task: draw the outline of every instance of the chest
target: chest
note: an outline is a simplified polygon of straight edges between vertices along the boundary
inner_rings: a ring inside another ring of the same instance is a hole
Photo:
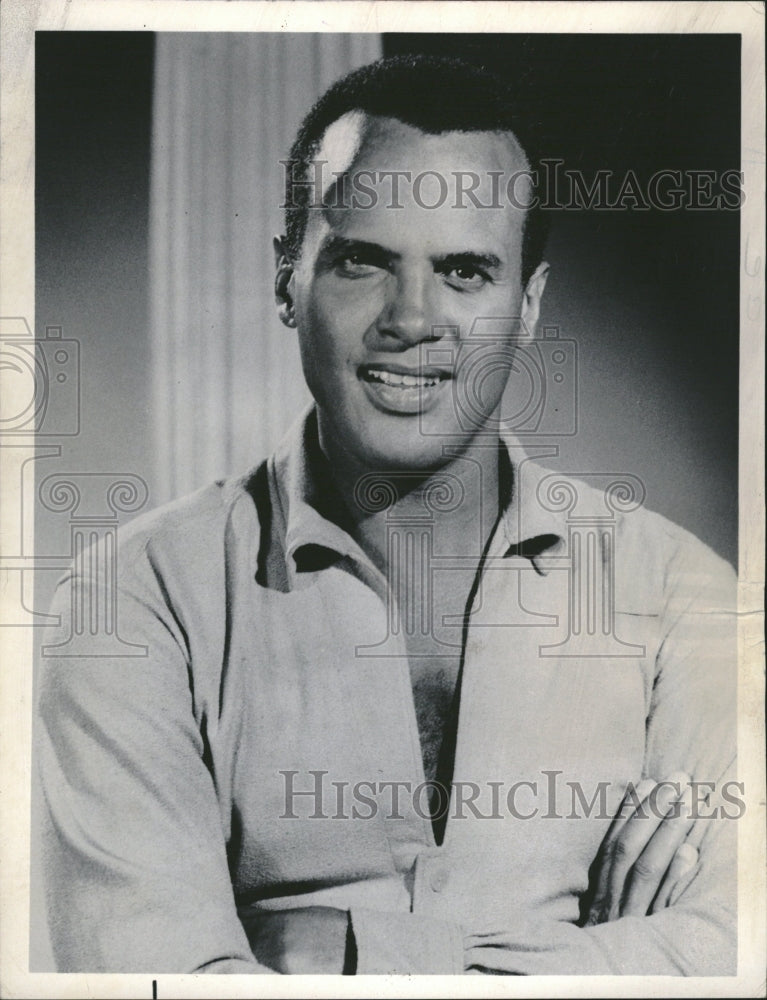
[[[452,762],[443,750],[454,744],[458,715],[459,693],[457,689],[467,624],[466,619],[476,568],[470,567],[449,573],[435,574],[424,585],[420,580],[412,581],[414,604],[418,611],[411,619],[412,626],[404,635],[413,701],[426,780],[431,781],[438,777],[448,781]]]
[[[295,849],[301,853],[308,835],[314,859],[325,840],[334,853],[342,832],[381,851],[381,823],[386,830],[387,781],[419,782],[420,763],[434,767],[447,725],[455,725],[455,693],[461,662],[460,707],[456,729],[455,780],[475,783],[545,781],[544,770],[562,771],[561,782],[579,782],[589,790],[595,781],[630,778],[642,771],[645,713],[641,659],[558,657],[555,646],[565,635],[566,590],[555,607],[549,594],[539,602],[532,588],[520,589],[517,574],[508,571],[487,573],[468,626],[463,614],[471,586],[470,574],[447,581],[439,590],[445,614],[433,619],[428,629],[404,629],[385,602],[368,587],[340,572],[319,574],[316,583],[287,594],[259,590],[251,606],[234,608],[227,649],[195,649],[195,705],[206,740],[225,827],[235,821],[255,851],[296,838]],[[206,690],[200,665],[220,657],[222,668],[217,683]],[[288,785],[298,814],[307,822],[283,820]],[[350,817],[356,804],[359,815],[375,814],[361,823],[329,821],[336,813]],[[383,802],[375,807],[357,801],[362,796]],[[315,811],[327,820],[310,820]]]

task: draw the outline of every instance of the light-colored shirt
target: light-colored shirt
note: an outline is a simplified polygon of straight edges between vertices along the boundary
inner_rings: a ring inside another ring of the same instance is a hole
[[[507,440],[514,482],[489,544],[468,620],[435,621],[449,654],[461,651],[462,673],[452,795],[443,844],[436,844],[430,819],[404,636],[409,621],[382,576],[348,534],[322,514],[324,487],[314,413],[309,413],[270,460],[244,478],[219,483],[131,522],[120,535],[114,620],[122,654],[88,647],[87,607],[109,599],[109,553],[79,560],[60,586],[56,603],[62,627],[49,635],[40,679],[36,755],[45,805],[41,853],[54,951],[59,970],[97,972],[267,972],[253,957],[240,919],[264,910],[320,904],[349,910],[360,973],[734,974],[737,806],[716,796],[734,775],[736,667],[732,569],[687,532],[631,501],[630,488],[604,489],[542,469]],[[629,783],[682,770],[704,785],[690,840],[700,851],[700,862],[662,912],[583,928],[579,910],[593,860]],[[429,550],[430,509],[421,518],[391,528],[423,570],[450,572],[450,553]],[[56,655],[55,644],[70,641],[74,621],[86,622],[76,656]]]

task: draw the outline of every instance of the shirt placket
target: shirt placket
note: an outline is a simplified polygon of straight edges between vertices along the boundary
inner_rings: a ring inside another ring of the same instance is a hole
[[[412,877],[412,910],[416,913],[450,919],[454,916],[451,900],[460,875],[456,870],[453,846],[455,795],[452,785],[460,766],[467,740],[471,740],[476,721],[471,709],[472,692],[477,664],[472,654],[476,638],[471,619],[481,597],[483,588],[490,584],[486,569],[487,563],[504,556],[509,546],[503,521],[499,519],[480,568],[480,575],[471,604],[464,642],[461,653],[460,682],[461,686],[455,745],[454,769],[451,778],[451,791],[447,805],[448,813],[442,844],[436,845],[431,820],[427,820],[425,837],[426,845],[416,858]],[[461,822],[472,823],[474,818],[468,816]],[[417,731],[417,721],[413,710],[413,725]]]
[[[385,576],[360,552],[350,550],[342,559],[344,569],[377,600],[384,634],[376,644],[357,647],[358,662],[374,664],[373,688],[359,688],[352,673],[349,679],[348,696],[350,705],[366,703],[368,724],[373,725],[379,735],[377,759],[388,763],[385,771],[375,769],[375,762],[371,761],[371,777],[377,784],[378,815],[383,817],[383,827],[395,868],[402,875],[407,876],[412,866],[412,854],[435,849],[431,820],[425,811],[413,808],[414,793],[425,781],[419,733],[411,684],[408,657],[403,634],[392,629],[391,601],[395,600]],[[354,625],[350,623],[349,642],[357,635]],[[399,783],[397,788],[390,787],[393,780]],[[425,794],[420,798],[426,802]]]

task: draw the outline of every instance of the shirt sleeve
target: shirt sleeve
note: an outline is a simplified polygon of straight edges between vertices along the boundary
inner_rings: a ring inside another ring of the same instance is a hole
[[[698,785],[698,817],[687,839],[701,852],[697,869],[676,887],[669,908],[647,917],[629,917],[587,928],[569,922],[540,919],[536,914],[511,911],[504,928],[464,928],[459,937],[454,927],[403,919],[401,914],[378,915],[376,920],[351,917],[355,934],[360,934],[361,971],[378,971],[381,962],[395,972],[451,972],[459,962],[464,972],[521,975],[587,975],[610,974],[723,976],[737,973],[737,819],[742,811],[735,779],[737,656],[734,574],[729,566],[695,541],[679,549],[668,567],[665,604],[661,618],[662,642],[658,653],[646,727],[645,776],[660,781],[679,769],[687,772]],[[379,958],[371,958],[378,941]]]
[[[36,760],[42,802],[41,863],[52,944],[59,972],[210,972],[251,973],[270,972],[255,961],[236,912],[215,788],[204,758],[203,740],[193,714],[193,698],[183,632],[166,603],[162,587],[143,551],[140,558],[121,557],[127,566],[115,598],[120,641],[135,645],[105,651],[85,632],[78,636],[69,629],[74,602],[82,612],[112,598],[101,576],[71,573],[59,585],[53,608],[63,626],[49,634],[39,676]]]
[[[459,974],[464,972],[464,935],[462,929],[456,924],[411,913],[387,913],[354,907],[350,911],[351,925],[357,953],[356,974],[408,975],[417,974]]]

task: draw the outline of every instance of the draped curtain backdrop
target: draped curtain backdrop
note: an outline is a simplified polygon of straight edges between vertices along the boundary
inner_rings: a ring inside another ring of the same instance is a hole
[[[152,501],[162,503],[228,474],[244,471],[269,454],[309,397],[302,377],[295,333],[278,322],[274,305],[272,236],[282,231],[283,166],[299,122],[318,95],[339,76],[381,56],[381,40],[378,34],[258,34],[159,34],[156,40],[151,176],[150,239],[151,345],[157,487]]]

